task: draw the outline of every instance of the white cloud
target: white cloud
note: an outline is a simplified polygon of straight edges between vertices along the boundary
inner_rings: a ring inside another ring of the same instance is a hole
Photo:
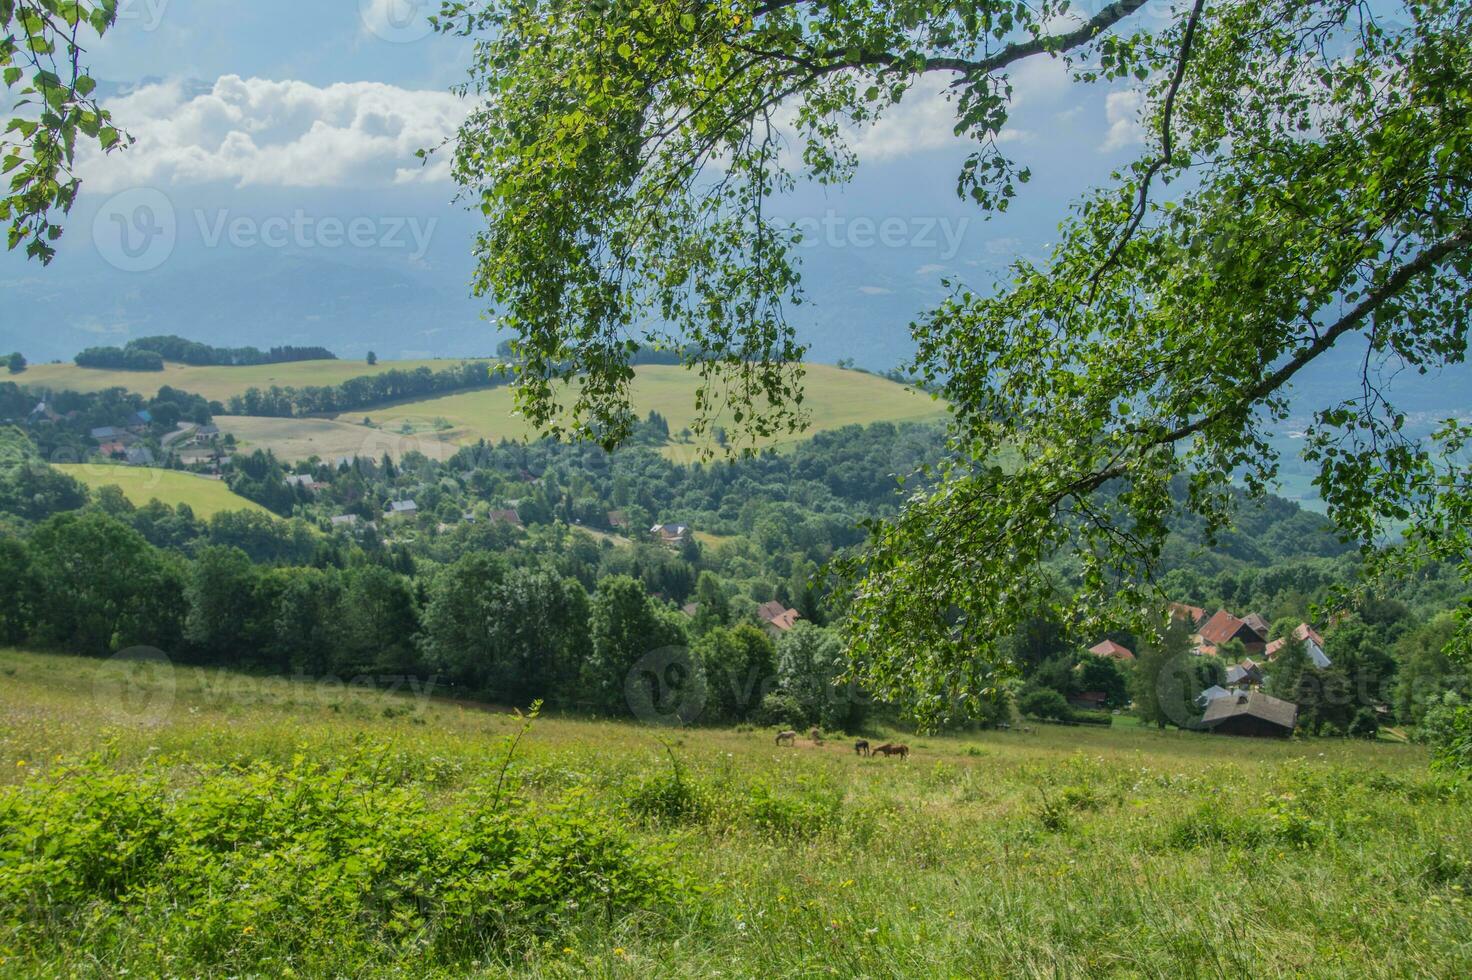
[[[1106,113],[1109,129],[1100,150],[1107,152],[1144,142],[1144,129],[1140,117],[1145,98],[1140,91],[1111,92],[1106,98]]]
[[[900,104],[888,110],[879,122],[851,134],[852,146],[862,160],[894,159],[955,145],[974,145],[972,140],[954,135],[958,104],[948,98],[943,86],[932,90],[916,86]],[[997,143],[1032,142],[1037,133],[1016,124],[1019,116],[1027,117],[1033,107],[1052,103],[1067,93],[1071,84],[1068,72],[1061,60],[1035,56],[1022,62],[1009,74],[1013,91],[1009,109],[1009,120],[997,139]]]
[[[436,146],[465,119],[469,105],[449,93],[409,90],[374,82],[337,83],[322,88],[298,81],[276,81],[225,75],[206,92],[190,91],[178,80],[146,86],[108,103],[115,119],[137,139],[134,146],[104,158],[94,152],[81,163],[91,189],[105,191],[135,186],[226,182],[239,186],[319,187],[370,187],[446,179],[449,159],[439,159],[426,168],[413,156],[417,150]]]
[[[925,264],[915,270],[915,275],[922,277],[929,276],[945,270],[946,266],[939,264]]]
[[[874,286],[862,286],[858,288],[858,292],[865,295],[875,296],[884,295],[891,295],[893,291],[886,288]]]

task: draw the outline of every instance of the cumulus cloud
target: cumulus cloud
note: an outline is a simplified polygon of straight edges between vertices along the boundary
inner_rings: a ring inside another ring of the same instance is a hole
[[[956,145],[974,146],[972,139],[955,136],[957,104],[948,97],[944,87],[926,89],[923,82],[910,91],[899,105],[890,108],[878,122],[849,133],[852,146],[862,160],[890,160]],[[1053,103],[1066,93],[1071,83],[1068,71],[1061,61],[1048,58],[1029,58],[1018,65],[1009,75],[1013,91],[1009,109],[1009,121],[997,138],[998,143],[1031,142],[1037,135],[1026,125],[1034,107]]]
[[[1120,149],[1143,142],[1144,130],[1140,117],[1144,102],[1144,95],[1139,91],[1112,92],[1106,98],[1106,116],[1109,128],[1100,150],[1107,152]]]
[[[374,82],[339,83],[321,87],[298,81],[276,81],[225,75],[206,91],[192,90],[178,80],[146,86],[109,102],[114,117],[138,140],[133,147],[104,158],[95,153],[81,163],[90,188],[105,191],[150,184],[196,184],[225,182],[240,186],[361,188],[447,179],[449,162],[442,158],[425,168],[415,157],[416,150],[435,146],[455,131],[470,107],[449,93],[410,90]]]

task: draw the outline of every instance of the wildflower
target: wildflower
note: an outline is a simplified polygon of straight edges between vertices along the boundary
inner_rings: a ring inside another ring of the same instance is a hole
[[[16,764],[18,768],[24,768],[27,766],[27,762],[24,760],[18,760]]]
[[[242,930],[242,934],[247,936],[252,935],[255,931],[255,927],[251,925],[246,925]]]
[[[628,952],[622,947],[615,947],[613,951],[614,955],[621,957],[626,957]]]
[[[562,951],[564,955],[572,955],[575,951],[570,947],[564,947]]]

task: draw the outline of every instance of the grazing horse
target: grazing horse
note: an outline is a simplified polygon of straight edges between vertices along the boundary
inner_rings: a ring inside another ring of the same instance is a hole
[[[854,749],[857,755],[866,757],[870,755],[870,746],[867,740],[859,739],[855,744]]]
[[[795,740],[797,736],[797,732],[790,730],[779,732],[776,736],[776,745],[780,746],[786,744],[791,746],[795,744]]]
[[[887,743],[872,749],[874,755],[883,755],[887,757],[895,755],[899,755],[902,759],[908,759],[909,750],[908,745]]]
[[[823,741],[819,727],[814,726],[810,732],[810,740],[816,745],[822,745]]]

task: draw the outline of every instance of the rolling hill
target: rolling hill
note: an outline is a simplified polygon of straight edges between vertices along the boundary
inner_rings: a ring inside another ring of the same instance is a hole
[[[888,421],[896,423],[942,419],[946,414],[945,406],[931,397],[876,375],[810,363],[807,367],[804,407],[811,418],[806,433],[777,435],[761,441],[760,446],[781,448],[802,442],[811,434],[848,425]],[[461,393],[397,405],[366,413],[384,434],[410,437],[421,442],[445,441],[462,444],[478,440],[523,439],[535,434],[531,426],[515,412],[513,391],[505,387]],[[672,435],[693,424],[697,376],[679,366],[639,366],[633,389],[633,406],[640,416],[654,410],[667,419]],[[665,447],[665,453],[673,458],[695,457],[700,445],[676,440]],[[363,413],[354,413],[338,420],[360,422]]]
[[[218,513],[229,511],[251,511],[267,514],[271,513],[256,503],[234,493],[222,482],[183,472],[150,468],[118,466],[96,463],[54,464],[54,468],[79,481],[94,491],[109,485],[118,486],[130,502],[139,507],[154,499],[173,506],[188,504],[198,518],[207,519]]]
[[[121,371],[79,367],[69,363],[36,364],[13,380],[23,385],[93,393],[113,387],[122,387],[148,397],[154,396],[160,387],[166,385],[214,400],[223,401],[250,388],[293,387],[336,385],[353,378],[375,375],[392,370],[410,371],[422,367],[438,371],[462,363],[464,359],[430,359],[426,360],[381,361],[371,366],[360,360],[317,360],[243,366],[194,366],[168,362],[162,372]]]

